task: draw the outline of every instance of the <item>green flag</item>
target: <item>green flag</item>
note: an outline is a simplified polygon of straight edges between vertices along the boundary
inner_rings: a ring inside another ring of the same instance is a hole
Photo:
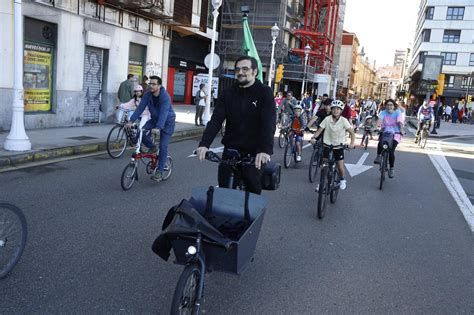
[[[250,56],[255,58],[257,60],[258,68],[258,72],[257,79],[263,82],[262,71],[262,64],[259,57],[257,50],[253,41],[252,35],[249,27],[248,22],[247,16],[243,16],[243,23],[244,39],[242,47],[242,51],[244,55]]]

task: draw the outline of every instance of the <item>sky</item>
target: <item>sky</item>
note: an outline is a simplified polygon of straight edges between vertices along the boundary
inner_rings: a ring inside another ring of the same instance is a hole
[[[414,40],[414,33],[418,14],[419,0],[346,0],[346,5],[344,23],[344,30],[356,34],[359,40],[360,46],[363,46],[366,55],[372,63],[376,59],[376,67],[388,65],[393,65],[394,54],[396,49],[402,49],[411,48],[411,44]]]

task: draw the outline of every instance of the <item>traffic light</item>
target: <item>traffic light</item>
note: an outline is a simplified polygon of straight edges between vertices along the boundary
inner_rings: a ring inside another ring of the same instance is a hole
[[[472,101],[472,95],[468,95],[467,100],[468,103],[471,103]]]
[[[283,76],[284,69],[284,65],[283,64],[279,64],[277,68],[276,73],[275,82],[278,83],[282,80]]]
[[[439,74],[438,79],[438,81],[436,89],[436,93],[439,97],[440,96],[443,94],[445,78],[445,74]]]

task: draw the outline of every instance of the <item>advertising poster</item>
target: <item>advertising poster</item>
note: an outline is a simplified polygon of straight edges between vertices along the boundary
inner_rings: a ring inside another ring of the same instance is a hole
[[[129,60],[128,69],[128,74],[133,74],[136,78],[138,81],[136,82],[141,82],[141,80],[143,73],[143,66],[141,62]]]
[[[198,74],[193,77],[193,83],[192,94],[194,97],[199,89],[200,84],[204,84],[207,86],[208,80],[208,75],[206,74]],[[212,79],[212,83],[213,97],[216,99],[218,97],[218,93],[219,79],[218,77],[213,77]],[[205,91],[207,91],[207,87],[206,87]]]
[[[24,50],[24,92],[25,112],[42,111],[51,111],[51,90],[52,68],[52,50],[50,46],[39,44],[25,43]]]

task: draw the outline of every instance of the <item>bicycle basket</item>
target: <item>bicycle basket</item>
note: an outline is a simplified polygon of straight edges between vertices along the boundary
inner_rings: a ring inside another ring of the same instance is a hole
[[[267,163],[262,174],[261,181],[262,189],[265,190],[277,190],[279,186],[280,182],[281,168],[281,164],[274,162],[271,162]]]

